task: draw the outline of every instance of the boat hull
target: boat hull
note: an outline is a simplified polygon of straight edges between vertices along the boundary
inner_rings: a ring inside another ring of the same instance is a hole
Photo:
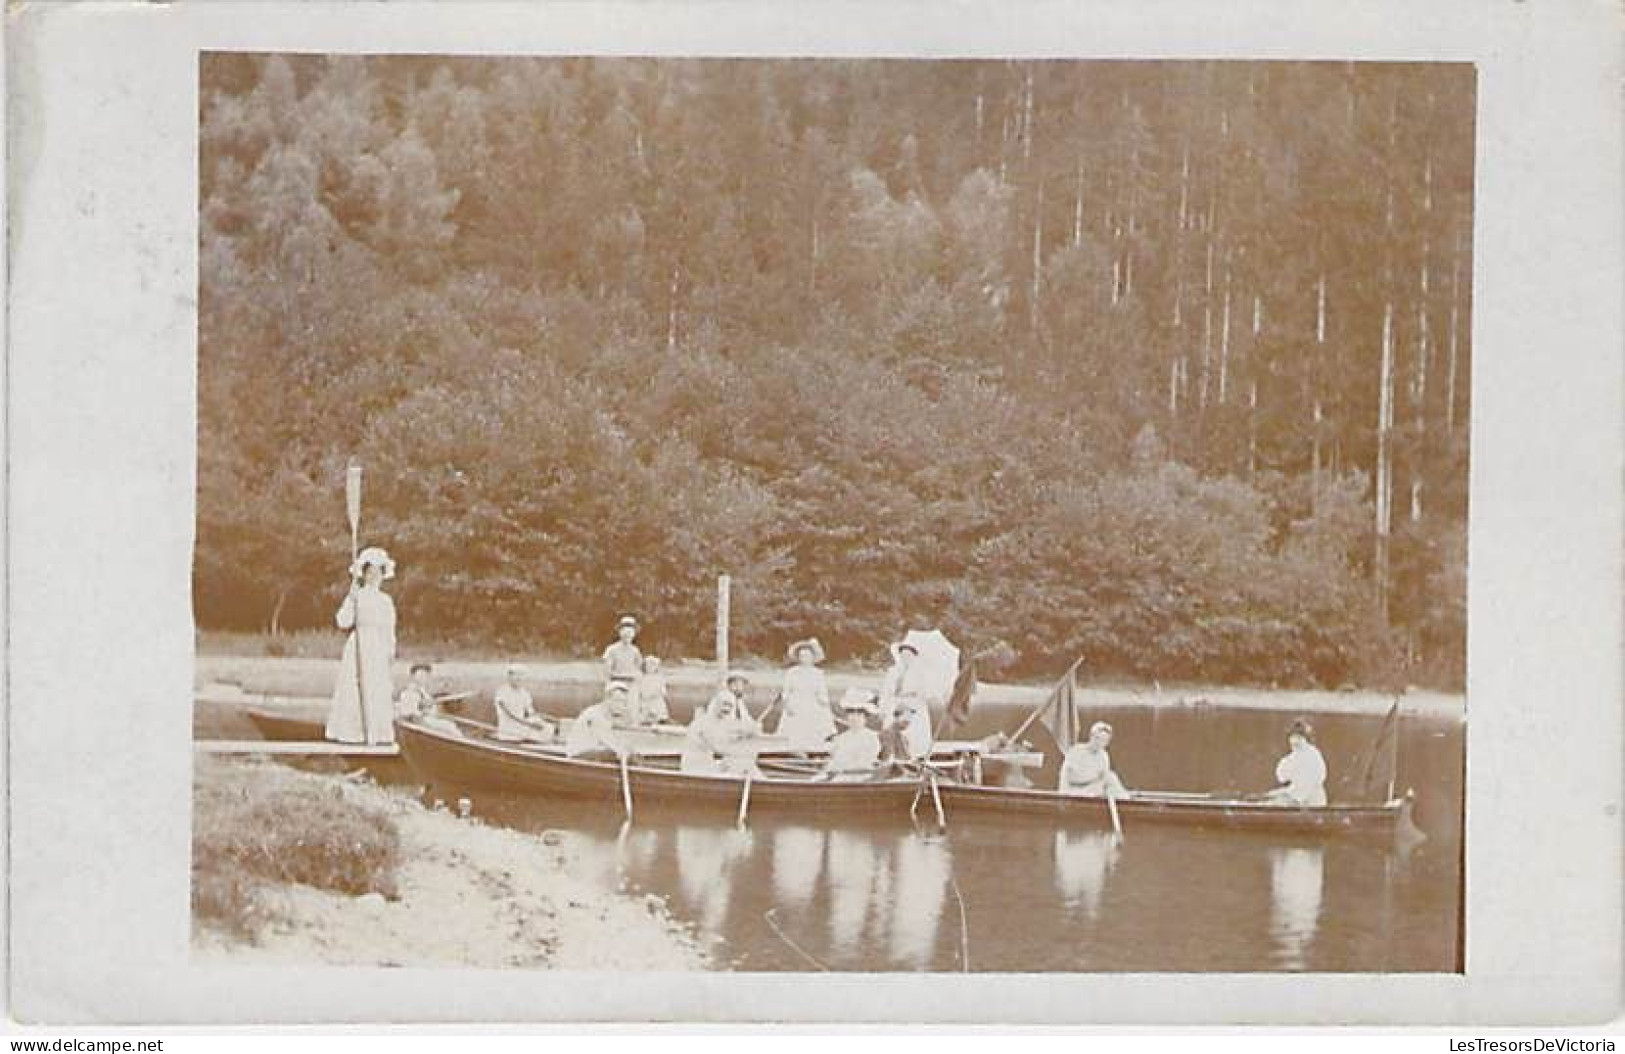
[[[617,762],[572,758],[525,747],[460,736],[406,722],[396,722],[397,736],[407,763],[428,784],[445,787],[482,788],[508,793],[612,804],[617,809],[623,808],[622,771]],[[750,816],[763,812],[826,815],[862,815],[888,809],[905,818],[921,785],[915,780],[884,782],[818,782],[765,778],[752,780],[748,806]],[[700,775],[633,764],[626,769],[635,810],[644,806],[679,807],[703,810],[738,810],[744,793],[744,778],[736,775]]]
[[[1401,798],[1381,805],[1305,808],[1187,795],[1158,795],[1151,792],[1118,801],[1119,818],[1125,829],[1148,824],[1198,827],[1207,829],[1322,838],[1355,837],[1390,837],[1409,820],[1410,800]],[[1105,798],[1088,798],[1035,789],[1014,789],[943,783],[940,789],[948,815],[993,815],[1047,822],[1068,827],[1111,828],[1110,808]]]
[[[487,741],[398,721],[397,734],[405,760],[424,782],[446,788],[483,788],[507,793],[595,803],[622,810],[622,774],[618,763],[562,757],[555,752]],[[1350,837],[1392,837],[1409,818],[1410,800],[1397,799],[1384,805],[1313,808],[1293,808],[1188,795],[1147,795],[1118,802],[1120,819],[1126,829],[1148,824],[1176,825],[1313,840]],[[922,818],[935,812],[919,780],[838,783],[765,778],[752,781],[748,811],[810,815],[821,819],[907,817],[917,808]],[[1111,820],[1106,800],[1062,795],[1049,791],[968,785],[939,779],[938,788],[947,820],[976,816],[1061,827],[1110,828]],[[705,811],[739,809],[744,790],[742,777],[698,775],[634,764],[626,769],[635,809],[647,808]]]

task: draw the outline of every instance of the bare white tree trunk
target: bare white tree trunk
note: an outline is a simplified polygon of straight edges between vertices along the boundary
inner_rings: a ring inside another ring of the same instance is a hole
[[[1448,329],[1448,358],[1446,404],[1446,423],[1447,435],[1454,436],[1456,416],[1456,390],[1458,362],[1458,328],[1460,249],[1460,234],[1456,238],[1452,254],[1451,296]]]
[[[1392,484],[1392,433],[1394,389],[1393,301],[1389,299],[1384,306],[1379,408],[1375,527],[1376,539],[1374,569],[1380,604],[1385,621],[1388,613],[1389,569],[1389,548],[1391,524]]]
[[[1205,408],[1207,404],[1208,384],[1211,357],[1214,245],[1210,236],[1206,250],[1205,291],[1203,307],[1203,328],[1200,349],[1200,359],[1201,375],[1199,383],[1199,408]]]
[[[1081,244],[1084,225],[1084,159],[1080,153],[1077,166],[1077,176],[1074,212],[1074,223],[1072,244],[1075,246]]]
[[[1042,267],[1043,263],[1042,232],[1042,216],[1044,193],[1044,185],[1040,181],[1037,191],[1034,220],[1032,273],[1030,308],[1030,327],[1035,333],[1038,328],[1040,301],[1042,290]]]
[[[667,333],[667,351],[674,351],[677,345],[678,333],[678,293],[680,269],[674,266],[671,277],[669,291],[668,328]]]
[[[1315,355],[1312,361],[1310,377],[1312,412],[1312,462],[1311,491],[1312,507],[1318,511],[1318,502],[1322,464],[1322,444],[1323,408],[1320,393],[1319,366],[1325,340],[1326,322],[1326,280],[1323,272],[1317,282],[1316,339]]]

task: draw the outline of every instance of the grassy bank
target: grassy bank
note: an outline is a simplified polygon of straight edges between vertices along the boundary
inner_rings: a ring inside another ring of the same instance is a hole
[[[199,758],[194,780],[193,953],[206,958],[360,965],[518,966],[569,969],[695,969],[707,966],[706,955],[657,900],[608,891],[583,875],[571,834],[557,833],[538,838],[461,819],[370,783],[297,771],[276,764]]]

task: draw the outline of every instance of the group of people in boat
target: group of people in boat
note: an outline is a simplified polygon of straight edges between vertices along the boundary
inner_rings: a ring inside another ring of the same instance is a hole
[[[774,735],[786,739],[791,750],[828,756],[815,779],[868,780],[890,764],[924,762],[933,747],[930,699],[913,674],[919,650],[906,640],[891,645],[892,664],[878,691],[851,687],[834,704],[822,666],[827,656],[816,637],[791,643],[778,697],[761,715],[752,715],[747,699],[749,680],[743,672],[729,672],[706,705],[698,709],[684,733],[680,770],[691,773],[756,774],[754,740],[772,710],[779,710]],[[348,631],[326,727],[326,738],[340,742],[385,744],[394,742],[393,721],[400,716],[448,732],[461,731],[431,688],[432,666],[414,662],[408,683],[396,696],[391,674],[396,650],[396,608],[382,584],[395,575],[395,563],[384,549],[370,546],[359,553],[351,567],[351,586],[336,615],[337,626]],[[635,643],[640,629],[635,616],[620,617],[615,640],[603,652],[604,694],[561,730],[561,722],[536,710],[523,665],[510,664],[494,696],[494,737],[505,742],[561,744],[567,756],[627,758],[626,730],[670,723],[666,678],[657,655],[644,655]],[[1270,802],[1297,807],[1325,807],[1327,768],[1308,722],[1298,719],[1288,731],[1288,751],[1275,766],[1277,785],[1263,797]],[[1085,740],[1066,750],[1056,785],[1061,794],[1128,799],[1132,794],[1112,767],[1109,749],[1114,730],[1106,721],[1095,721]]]

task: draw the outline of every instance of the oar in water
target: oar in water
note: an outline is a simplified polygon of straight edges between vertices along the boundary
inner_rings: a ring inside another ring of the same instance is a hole
[[[1115,836],[1118,842],[1123,842],[1123,829],[1116,798],[1114,792],[1109,785],[1106,789],[1106,797],[1108,804],[1108,808]]]
[[[745,777],[737,817],[737,826],[741,829],[745,827],[752,783],[752,774],[747,773]]]
[[[633,818],[633,806],[627,757],[624,753],[619,758],[619,764],[621,780],[621,786],[626,823],[630,824]]]

